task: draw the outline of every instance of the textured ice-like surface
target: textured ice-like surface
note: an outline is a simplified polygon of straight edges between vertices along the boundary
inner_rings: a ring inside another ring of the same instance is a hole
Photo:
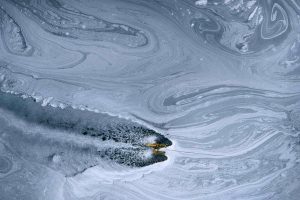
[[[97,199],[176,200],[263,199],[298,200],[300,193],[300,1],[294,0],[0,0],[0,200],[17,199],[27,200],[36,199]],[[166,154],[155,155],[144,144],[155,141],[169,144],[173,144],[165,149]]]

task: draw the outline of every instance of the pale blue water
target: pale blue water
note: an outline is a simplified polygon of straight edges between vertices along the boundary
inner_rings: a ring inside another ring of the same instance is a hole
[[[294,0],[88,0],[0,0],[0,200],[66,199],[161,200],[217,200],[221,199],[256,200],[260,199],[299,200],[300,193],[300,1]],[[155,143],[166,145],[160,153],[146,146]]]

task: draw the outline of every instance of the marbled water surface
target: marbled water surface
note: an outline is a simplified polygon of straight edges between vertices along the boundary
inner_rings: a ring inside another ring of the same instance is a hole
[[[44,0],[0,0],[0,200],[35,200],[39,199],[60,200],[101,200],[105,199],[120,200],[266,200],[298,200],[300,196],[300,0]],[[161,142],[168,145],[163,154],[157,154],[144,145],[150,142]]]

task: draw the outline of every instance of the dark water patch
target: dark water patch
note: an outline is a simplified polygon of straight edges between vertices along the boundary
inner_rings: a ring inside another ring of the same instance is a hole
[[[15,20],[5,11],[4,10],[0,8],[0,36],[2,37],[4,46],[10,53],[17,54],[23,54],[28,48],[25,38],[22,32],[21,28]]]
[[[24,99],[17,95],[0,92],[0,107],[5,115],[0,117],[0,123],[1,131],[0,138],[4,140],[22,157],[30,161],[39,163],[61,172],[67,176],[72,176],[82,172],[91,167],[98,165],[106,160],[133,167],[141,167],[167,160],[167,156],[163,153],[151,153],[152,149],[146,146],[149,138],[153,138],[151,142],[170,146],[172,143],[169,139],[153,130],[134,122],[105,114],[101,114],[88,111],[77,110],[70,107],[64,109],[47,106],[43,106],[32,98]],[[30,130],[26,130],[14,122],[8,126],[6,120],[11,119],[5,116],[6,113],[27,124]],[[43,129],[30,129],[35,126],[45,128],[45,132]],[[36,130],[41,131],[36,134]],[[56,135],[58,131],[61,135]]]
[[[4,156],[0,156],[0,173],[5,174],[9,172],[12,168],[12,164],[13,165],[11,161],[9,160],[10,159]]]

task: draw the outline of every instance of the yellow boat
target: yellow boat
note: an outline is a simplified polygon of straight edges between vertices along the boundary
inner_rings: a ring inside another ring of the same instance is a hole
[[[160,151],[161,148],[165,148],[169,145],[158,143],[146,143],[145,146],[152,148],[152,154],[156,156],[164,156],[165,154],[165,152],[164,151]]]
[[[168,146],[166,144],[154,143],[147,143],[146,146],[149,147],[153,148],[155,150],[159,150],[160,148],[164,148]]]

